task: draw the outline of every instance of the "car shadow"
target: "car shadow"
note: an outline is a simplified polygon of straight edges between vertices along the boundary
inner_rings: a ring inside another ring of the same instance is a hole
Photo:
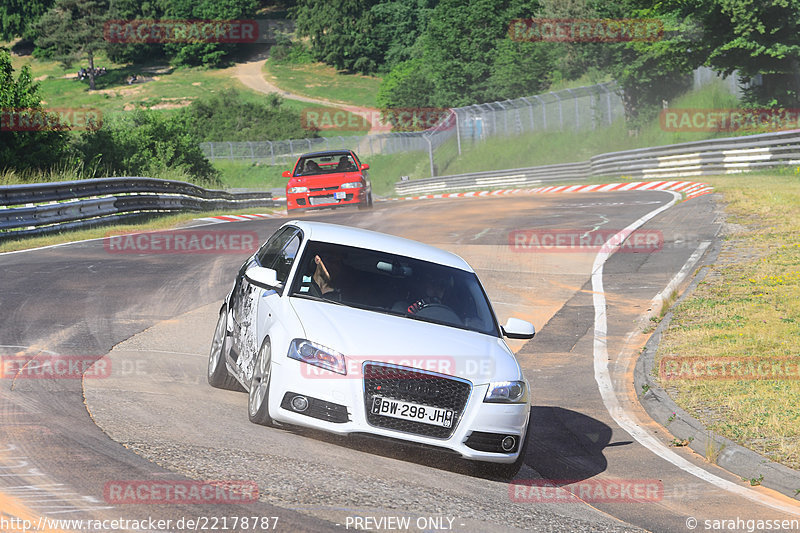
[[[531,426],[528,432],[528,444],[523,463],[534,470],[534,478],[542,477],[559,486],[590,478],[604,471],[608,465],[602,450],[607,446],[629,445],[632,441],[610,442],[612,431],[605,423],[578,412],[551,406],[533,406],[531,410]],[[363,434],[342,436],[316,430],[294,426],[281,426],[285,430],[307,437],[363,452],[480,478],[507,481],[506,477],[494,471],[490,463],[466,460],[454,452],[434,447],[418,445],[399,440]],[[513,479],[531,478],[531,472],[524,467]]]
[[[555,485],[562,485],[590,478],[605,471],[608,464],[603,450],[609,446],[624,446],[632,444],[632,441],[611,442],[612,430],[607,424],[577,411],[551,406],[535,406],[532,408],[530,437],[525,463],[546,479],[553,481]]]

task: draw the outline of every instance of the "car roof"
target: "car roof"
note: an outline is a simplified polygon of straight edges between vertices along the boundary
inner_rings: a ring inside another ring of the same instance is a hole
[[[300,228],[307,239],[368,249],[409,257],[464,270],[470,272],[474,272],[467,262],[459,256],[436,247],[400,237],[359,228],[328,223],[296,220],[284,224]]]
[[[314,152],[305,153],[300,156],[300,158],[309,157],[325,156],[330,155],[330,156],[341,155],[349,155],[353,152],[351,150],[342,149],[338,150],[330,150]]]

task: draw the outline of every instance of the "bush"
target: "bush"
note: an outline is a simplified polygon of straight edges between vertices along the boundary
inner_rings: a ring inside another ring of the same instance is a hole
[[[267,95],[261,102],[250,101],[237,89],[229,89],[197,101],[183,111],[181,115],[191,131],[197,132],[202,141],[253,141],[276,140],[313,137],[317,136],[316,131],[304,129],[299,112],[282,108],[282,99],[276,94]]]
[[[199,146],[200,139],[180,116],[165,117],[156,111],[136,110],[124,115],[112,117],[99,130],[82,134],[74,144],[74,149],[83,159],[103,169],[110,175],[148,176],[189,175],[200,185],[218,186],[218,173],[205,157]]]

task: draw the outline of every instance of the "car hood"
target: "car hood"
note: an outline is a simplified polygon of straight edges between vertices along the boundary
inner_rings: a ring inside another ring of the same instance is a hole
[[[517,380],[522,378],[521,370],[514,356],[500,338],[484,334],[407,318],[358,309],[336,304],[291,297],[291,303],[304,328],[307,339],[344,354],[348,365],[348,373],[359,368],[363,361],[379,361],[418,368],[467,379],[477,385],[491,381]]]

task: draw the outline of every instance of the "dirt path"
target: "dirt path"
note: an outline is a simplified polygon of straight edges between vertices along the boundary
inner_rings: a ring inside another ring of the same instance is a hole
[[[325,99],[314,98],[296,94],[283,90],[266,80],[263,74],[263,67],[268,57],[268,52],[263,52],[242,63],[237,64],[231,68],[231,74],[249,88],[262,93],[277,93],[284,97],[321,106],[340,108],[355,114],[366,117],[371,123],[369,134],[384,133],[386,128],[372,120],[379,113],[379,109],[346,104]]]

